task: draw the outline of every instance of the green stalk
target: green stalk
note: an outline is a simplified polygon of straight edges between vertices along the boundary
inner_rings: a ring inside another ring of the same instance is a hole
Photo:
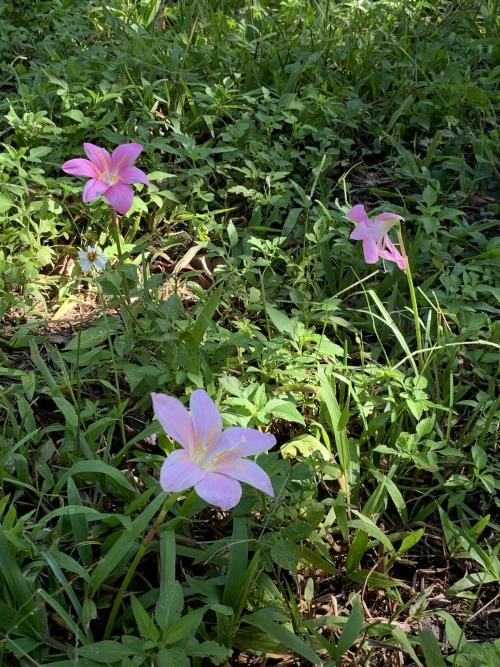
[[[81,430],[82,426],[81,415],[81,388],[80,365],[81,338],[83,314],[80,313],[79,325],[77,337],[76,375],[76,381],[77,395],[76,399],[77,405],[77,424],[75,453],[78,458],[80,456],[81,438]]]
[[[119,409],[119,424],[122,443],[122,449],[127,448],[127,440],[123,415],[121,404],[120,383],[111,333],[108,322],[108,317],[106,311],[103,293],[98,282],[96,284],[103,316],[104,325],[106,330],[108,344],[111,356],[113,372],[118,399]],[[111,441],[106,449],[104,456],[104,460],[109,460],[110,457]]]
[[[122,258],[123,256],[120,239],[120,234],[117,213],[113,208],[110,208],[112,234],[116,245],[118,258],[120,263],[122,263]]]
[[[411,272],[410,264],[405,249],[401,230],[398,226],[397,235],[402,255],[406,260],[407,267],[405,272],[406,274],[408,284],[414,319],[419,365],[420,371],[422,372],[424,368],[424,360],[422,352],[423,348],[420,323],[415,290]]]
[[[114,601],[104,632],[103,639],[107,640],[111,635],[118,612],[123,599],[137,568],[159,528],[172,506],[181,494],[179,493],[171,493],[167,499],[149,531],[145,536],[122,582],[117,595]]]
[[[112,235],[115,242],[119,264],[123,264],[123,253],[120,238],[120,232],[117,213],[112,207],[110,210]],[[142,333],[145,333],[143,328],[133,312],[132,304],[127,276],[123,275],[122,278],[124,280],[125,298],[124,303],[127,311],[134,323]]]

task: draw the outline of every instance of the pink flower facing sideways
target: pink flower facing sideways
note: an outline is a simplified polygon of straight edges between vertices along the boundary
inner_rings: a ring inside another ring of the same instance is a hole
[[[118,213],[123,214],[129,210],[132,204],[134,195],[131,184],[139,182],[149,186],[149,180],[145,172],[132,165],[141,153],[143,146],[137,143],[129,143],[120,145],[113,151],[112,155],[105,149],[89,143],[84,143],[83,146],[88,159],[82,158],[71,159],[62,165],[62,170],[71,175],[89,177],[83,191],[83,201],[87,203],[102,195],[106,200]]]
[[[376,216],[373,220],[369,218],[362,203],[351,208],[347,213],[347,217],[353,221],[356,225],[349,238],[353,240],[362,240],[364,257],[367,264],[374,264],[381,258],[387,261],[395,262],[399,269],[405,271],[407,267],[407,259],[399,251],[389,237],[388,232],[394,225],[403,220],[402,216],[392,213],[382,213]]]
[[[223,431],[221,416],[214,402],[203,389],[197,389],[190,395],[190,411],[176,398],[162,394],[152,394],[153,408],[156,417],[167,434],[181,445],[182,449],[174,450],[163,463],[160,474],[160,485],[166,492],[181,492],[193,486],[199,496],[209,503],[227,510],[237,505],[242,495],[241,481],[249,484],[269,495],[274,495],[269,475],[259,466],[246,457],[266,451],[276,444],[275,436],[249,428],[231,427]]]

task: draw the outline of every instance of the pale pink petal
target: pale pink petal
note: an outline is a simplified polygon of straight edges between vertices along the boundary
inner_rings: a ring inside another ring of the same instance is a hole
[[[348,218],[355,222],[360,223],[369,223],[369,218],[367,214],[363,205],[359,204],[351,208],[346,214]]]
[[[268,450],[276,444],[276,438],[271,434],[266,434],[254,429],[238,427],[231,427],[222,432],[213,453],[219,453],[224,452],[228,455],[231,454],[238,458],[257,454]]]
[[[84,186],[82,198],[84,203],[87,203],[95,199],[104,193],[108,189],[109,185],[99,180],[93,178],[86,182],[85,186]]]
[[[404,220],[405,219],[401,216],[397,214],[389,212],[384,212],[374,217],[374,222],[391,222],[395,224],[396,222]]]
[[[183,491],[193,486],[201,481],[206,474],[198,465],[189,458],[189,454],[184,450],[175,450],[167,457],[162,466],[160,473],[160,484],[163,490],[167,492],[178,492]]]
[[[209,396],[204,389],[198,389],[192,392],[190,399],[190,410],[194,425],[195,432],[202,446],[208,448],[216,444],[222,431],[222,419],[215,403]]]
[[[258,489],[271,496],[275,495],[273,489],[269,476],[261,467],[251,460],[243,459],[217,464],[214,472],[220,473],[250,485]]]
[[[214,472],[208,474],[200,481],[195,484],[196,493],[207,502],[220,508],[225,511],[230,509],[237,505],[242,495],[242,489],[240,484],[235,480],[229,477]]]
[[[130,167],[135,161],[143,149],[142,145],[137,143],[127,143],[119,146],[114,150],[111,159],[111,169],[114,173],[118,173],[122,169],[126,167]]]
[[[400,270],[406,272],[406,271],[408,267],[408,261],[406,257],[401,256],[399,259],[396,259],[396,264]]]
[[[363,240],[363,251],[366,264],[373,264],[377,262],[379,258],[379,249],[376,242],[372,238],[367,238]]]
[[[370,230],[368,225],[363,222],[358,224],[350,234],[349,238],[353,240],[363,240],[370,236]]]
[[[97,172],[92,162],[86,159],[82,158],[67,160],[61,167],[63,171],[69,174],[77,176],[81,176],[93,178],[97,178]]]
[[[176,398],[159,393],[151,393],[154,413],[159,422],[166,433],[188,451],[193,451],[195,443],[194,434],[193,422],[189,413],[182,403]]]
[[[134,194],[130,185],[121,183],[113,185],[107,189],[104,196],[107,202],[120,214],[124,214],[129,210],[132,205]]]
[[[145,172],[136,167],[130,166],[119,169],[119,174],[118,174],[121,181],[127,184],[142,183],[148,186],[150,183],[148,177]]]
[[[83,146],[86,154],[89,159],[95,166],[99,173],[102,173],[109,170],[111,158],[109,153],[106,149],[102,148],[90,143],[84,143]]]
[[[387,261],[391,261],[395,262],[399,269],[403,271],[407,270],[407,262],[406,258],[402,256],[400,252],[392,242],[390,238],[387,235],[384,239],[384,245],[385,247],[381,250],[379,250],[379,256]]]

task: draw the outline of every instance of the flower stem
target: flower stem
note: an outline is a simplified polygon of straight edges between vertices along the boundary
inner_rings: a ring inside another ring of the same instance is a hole
[[[97,288],[101,307],[103,315],[103,319],[106,332],[109,349],[111,355],[112,367],[118,400],[119,420],[120,434],[122,442],[122,448],[127,448],[127,440],[124,421],[120,391],[120,385],[118,372],[112,338],[107,316],[103,293],[100,287],[99,283],[97,283]],[[105,460],[109,460],[111,445],[111,441],[106,448],[105,453]]]
[[[112,208],[110,209],[111,221],[111,227],[117,250],[118,258],[121,264],[122,258],[123,257],[120,239],[120,233],[117,214],[115,210]]]
[[[120,606],[131,581],[139,564],[158,530],[172,506],[181,494],[177,493],[171,493],[167,498],[162,508],[150,529],[145,535],[141,544],[137,551],[133,560],[122,582],[117,595],[115,598],[104,632],[103,639],[107,640],[111,635]]]
[[[397,232],[401,252],[406,261],[406,269],[405,271],[407,279],[412,307],[414,319],[416,337],[419,365],[420,371],[423,371],[424,365],[424,360],[422,352],[423,348],[420,321],[418,311],[418,306],[411,272],[410,263],[405,248],[400,227]]]

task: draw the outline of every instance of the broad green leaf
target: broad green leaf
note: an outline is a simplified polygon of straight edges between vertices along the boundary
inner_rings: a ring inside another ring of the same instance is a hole
[[[113,640],[106,640],[78,647],[78,657],[88,658],[100,664],[104,664],[105,665],[117,663],[133,653],[133,650],[118,642]]]
[[[392,588],[396,587],[409,588],[402,580],[394,579],[385,574],[377,572],[372,572],[366,569],[362,569],[351,573],[348,576],[349,579],[363,585],[367,584],[370,588]]]
[[[368,293],[376,305],[382,316],[380,317],[374,314],[374,316],[383,321],[393,333],[400,344],[411,365],[412,365],[415,376],[419,375],[417,366],[414,358],[409,348],[405,338],[401,331],[398,327],[377,295],[373,290],[368,290]]]
[[[424,534],[424,529],[422,528],[407,534],[402,541],[400,546],[397,551],[398,555],[400,555],[408,551],[416,545],[420,540]]]
[[[392,631],[392,635],[397,641],[400,645],[402,649],[408,653],[418,667],[423,667],[422,664],[414,650],[414,649],[409,639],[403,630],[399,627],[395,627]]]
[[[426,667],[446,667],[446,664],[442,656],[441,648],[439,643],[430,629],[423,629],[418,636],[419,642],[424,655]]]
[[[349,523],[350,527],[360,528],[374,538],[384,545],[389,552],[394,552],[394,547],[389,539],[385,534],[373,521],[356,510],[352,510],[353,514],[359,517],[358,519],[352,519]]]
[[[363,614],[359,596],[355,596],[351,612],[342,632],[336,647],[336,659],[339,660],[351,647],[359,637],[363,626]]]
[[[166,632],[168,628],[180,619],[182,610],[184,605],[184,596],[181,584],[177,581],[175,576],[176,564],[176,549],[175,532],[172,530],[164,530],[160,536],[160,560],[161,566],[160,591],[155,610],[155,617],[156,621],[162,630]]]
[[[56,494],[60,492],[70,477],[80,477],[87,479],[102,475],[107,478],[118,487],[122,490],[126,492],[127,497],[133,497],[136,493],[134,488],[130,481],[126,478],[124,474],[112,466],[101,461],[79,461],[65,471],[56,484],[53,492]]]
[[[343,492],[344,490],[349,501],[351,499],[352,491],[351,487],[357,480],[359,476],[359,453],[355,444],[350,445],[348,438],[346,428],[347,418],[343,413],[346,411],[341,409],[334,391],[335,388],[334,379],[327,376],[324,370],[320,370],[319,375],[321,387],[321,399],[326,407],[328,415],[330,426],[333,432],[338,458],[343,475]]]
[[[138,537],[143,534],[152,518],[158,511],[165,500],[165,494],[161,493],[153,499],[153,500],[146,508],[132,523],[130,530],[124,531],[116,541],[111,548],[99,562],[91,576],[92,588],[94,593],[98,590],[114,570],[126,559],[130,556],[131,548]]]
[[[207,608],[208,607],[202,607],[202,608],[194,610],[181,617],[181,618],[170,627],[166,629],[164,642],[167,646],[183,640],[195,633],[202,620]]]
[[[265,412],[288,421],[298,423],[305,426],[304,418],[297,409],[293,402],[282,399],[271,399],[266,404],[264,408]]]
[[[18,564],[16,559],[13,554],[11,547],[4,534],[2,527],[0,525],[0,580],[3,579],[10,593],[15,608],[22,609],[22,613],[27,625],[31,629],[30,634],[36,635],[45,631],[47,619],[43,609],[35,604],[35,593],[29,585]]]
[[[192,327],[186,339],[195,347],[199,347],[203,339],[204,335],[212,320],[224,290],[224,286],[222,283],[204,305],[197,315],[197,318]]]
[[[295,332],[295,325],[294,321],[289,318],[286,314],[270,305],[266,303],[265,309],[271,321],[278,331],[282,334],[287,334],[291,337],[293,337]]]
[[[92,561],[92,550],[90,544],[86,543],[89,537],[89,533],[87,517],[85,514],[70,514],[70,522],[73,530],[74,542],[77,546],[81,561],[85,567],[90,568]],[[70,476],[67,483],[67,491],[68,501],[70,506],[83,506],[83,504],[77,487],[73,479]]]
[[[355,536],[355,537],[349,549],[346,561],[346,570],[348,574],[351,574],[358,566],[367,548],[369,539],[367,533],[363,530],[357,530]]]
[[[81,349],[82,350],[93,349],[108,339],[109,335],[115,333],[119,327],[118,319],[108,319],[106,323],[100,320],[87,329],[83,329],[68,343],[64,349],[65,351]]]
[[[12,206],[13,205],[13,201],[11,199],[4,195],[0,195],[0,214],[5,212],[9,210]]]
[[[135,595],[131,595],[131,603],[132,609],[136,622],[139,631],[142,636],[155,642],[159,639],[160,633],[154,622]]]
[[[242,621],[259,629],[275,639],[288,649],[310,661],[314,665],[321,665],[322,661],[319,657],[307,643],[298,637],[290,630],[280,623],[275,622],[275,616],[272,609],[266,608],[243,617]]]
[[[243,592],[244,580],[242,573],[246,570],[248,562],[248,536],[246,518],[239,516],[234,516],[233,521],[233,528],[231,544],[229,552],[229,560],[226,578],[222,600],[223,604],[236,608]]]
[[[157,657],[158,663],[158,667],[191,667],[191,662],[183,649],[179,647],[174,647],[170,648],[162,648],[159,652]]]

